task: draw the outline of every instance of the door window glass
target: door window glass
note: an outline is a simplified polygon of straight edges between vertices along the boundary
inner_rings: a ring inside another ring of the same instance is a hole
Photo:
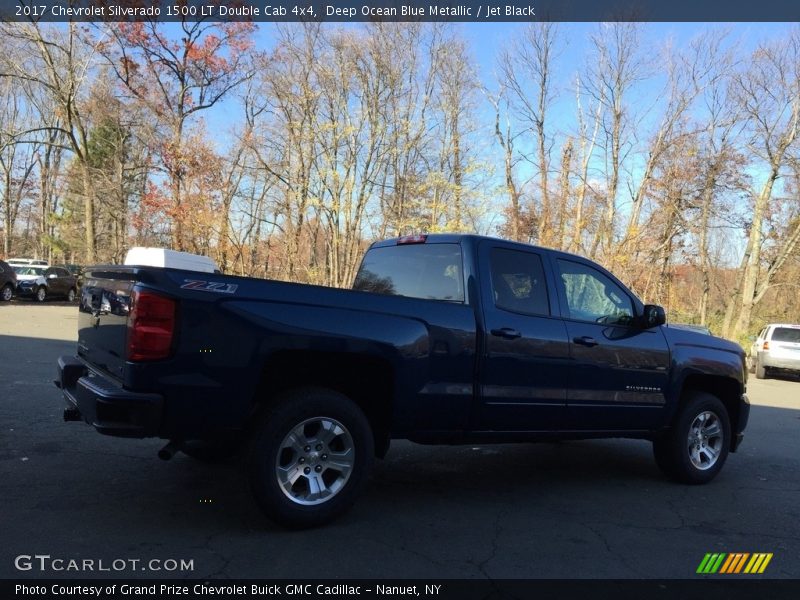
[[[583,264],[561,259],[557,261],[564,288],[570,318],[578,320],[609,324],[632,325],[634,313],[632,301],[622,288],[598,270]]]
[[[497,308],[513,312],[535,315],[550,315],[548,296],[541,258],[538,254],[500,248],[493,248],[490,255],[492,285],[495,304]]]

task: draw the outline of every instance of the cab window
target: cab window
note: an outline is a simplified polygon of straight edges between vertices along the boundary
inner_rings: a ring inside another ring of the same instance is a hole
[[[541,258],[538,254],[500,248],[493,248],[490,257],[490,261],[492,288],[495,305],[498,309],[530,315],[550,315],[550,310],[548,296]]]
[[[458,244],[447,243],[429,244],[419,244],[375,247],[367,252],[353,286],[353,290],[434,300],[464,302],[463,274],[461,250]]]
[[[561,280],[563,284],[569,319],[613,325],[632,325],[634,318],[633,302],[626,292],[617,284],[600,271],[584,264],[558,258],[557,263]]]

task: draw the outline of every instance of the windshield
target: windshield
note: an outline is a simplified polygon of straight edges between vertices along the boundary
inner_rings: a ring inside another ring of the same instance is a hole
[[[13,269],[17,275],[31,275],[42,276],[44,272],[44,268],[40,267],[26,266],[12,266]]]

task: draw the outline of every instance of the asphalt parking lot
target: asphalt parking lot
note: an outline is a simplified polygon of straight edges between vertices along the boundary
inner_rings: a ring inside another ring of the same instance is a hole
[[[345,518],[323,529],[292,533],[273,526],[258,512],[236,464],[203,465],[181,455],[166,463],[157,459],[160,440],[126,440],[101,436],[83,423],[63,423],[61,394],[52,384],[57,356],[75,350],[77,311],[74,305],[17,301],[0,306],[0,577],[124,576],[128,577],[285,578],[690,578],[707,552],[774,552],[764,578],[799,578],[800,569],[800,381],[790,379],[750,380],[748,391],[753,407],[743,447],[731,457],[719,477],[708,486],[688,487],[666,481],[653,463],[650,443],[620,440],[472,447],[428,447],[395,442],[386,460],[378,462],[367,493]],[[77,573],[15,569],[15,556],[36,554],[66,559],[193,560],[192,572],[143,571],[138,567],[110,573]]]

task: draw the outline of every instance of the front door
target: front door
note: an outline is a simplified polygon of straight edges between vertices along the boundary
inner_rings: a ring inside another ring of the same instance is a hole
[[[567,396],[567,430],[636,430],[647,429],[662,423],[670,357],[668,345],[660,327],[643,329],[636,317],[636,304],[627,290],[602,271],[583,261],[560,258],[554,260],[561,307],[569,338],[573,365]]]

